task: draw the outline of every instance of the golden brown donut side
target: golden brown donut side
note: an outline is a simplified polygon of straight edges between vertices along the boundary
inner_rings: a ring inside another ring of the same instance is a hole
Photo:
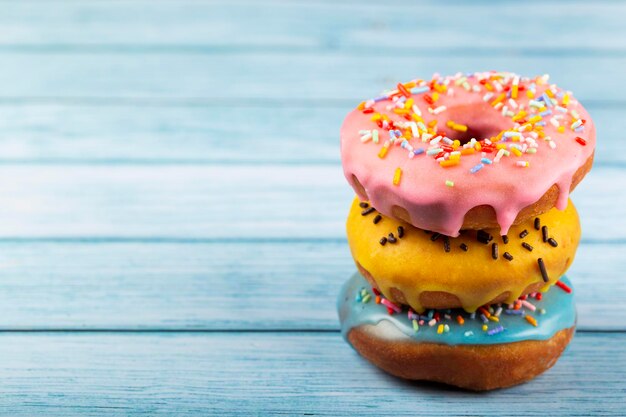
[[[488,205],[481,205],[473,208],[465,214],[462,230],[470,229],[475,230],[499,228],[494,209]],[[559,193],[559,188],[555,183],[538,201],[522,209],[518,214],[512,225],[518,225],[550,210],[555,206]],[[584,177],[591,169],[593,164],[594,154],[592,154],[585,162],[573,175],[570,190],[571,193]],[[396,219],[401,220],[407,223],[411,223],[408,213],[404,207],[394,206],[392,209],[392,214]],[[364,195],[367,195],[364,188],[355,177],[353,179],[357,189]]]
[[[558,331],[552,338],[545,340],[530,340],[511,343],[490,345],[449,345],[398,340],[386,340],[375,335],[375,331],[368,330],[373,326],[366,325],[354,328],[348,333],[348,340],[359,353],[375,365],[391,374],[404,379],[434,381],[456,386],[470,390],[481,391],[508,387],[530,380],[553,366],[573,336],[575,327]]]

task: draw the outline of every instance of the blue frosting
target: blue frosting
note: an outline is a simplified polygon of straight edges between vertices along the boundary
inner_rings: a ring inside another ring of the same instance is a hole
[[[428,319],[415,332],[412,321],[408,317],[406,308],[400,313],[389,315],[386,307],[381,304],[376,304],[374,295],[369,284],[359,273],[355,273],[344,285],[338,299],[338,310],[343,336],[347,339],[347,335],[351,329],[365,324],[375,325],[384,320],[391,323],[404,334],[416,341],[438,343],[452,345],[475,344],[490,344],[509,343],[526,340],[547,340],[560,330],[574,326],[576,319],[573,293],[568,293],[557,287],[543,294],[542,300],[528,299],[537,309],[533,312],[526,308],[521,309],[523,315],[506,313],[507,305],[502,305],[503,310],[499,317],[499,322],[488,321],[488,331],[481,330],[484,323],[478,312],[473,320],[470,314],[460,309],[455,309],[450,312],[451,319],[439,322],[449,325],[449,332],[437,333],[438,324],[432,327],[427,324]],[[371,299],[366,303],[362,302],[361,291],[367,289]],[[527,313],[536,319],[538,326],[534,327],[524,317]],[[463,325],[457,324],[456,317],[460,314],[465,320]],[[569,280],[564,275],[560,280],[571,287]],[[504,330],[497,332],[498,326],[502,326]],[[446,310],[440,310],[440,314],[446,313]],[[541,314],[540,310],[545,310],[545,314]],[[427,312],[421,316],[428,316]]]

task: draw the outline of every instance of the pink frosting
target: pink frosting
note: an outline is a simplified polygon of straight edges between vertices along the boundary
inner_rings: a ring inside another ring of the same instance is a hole
[[[535,102],[549,88],[558,104],[547,107],[553,113],[542,117],[544,133],[553,143],[541,136],[535,140],[536,153],[504,156],[497,162],[486,164],[474,174],[469,171],[485,158],[493,161],[496,154],[479,152],[461,157],[458,165],[443,168],[433,155],[422,154],[409,158],[410,149],[432,149],[440,145],[422,141],[422,137],[414,137],[407,140],[405,147],[399,146],[400,140],[390,146],[384,159],[378,156],[384,142],[389,140],[389,132],[371,120],[372,114],[357,109],[348,114],[341,128],[341,149],[343,169],[346,177],[361,199],[369,200],[376,209],[387,216],[392,216],[392,207],[399,206],[406,210],[414,226],[452,236],[458,235],[467,212],[475,206],[488,205],[494,208],[502,234],[506,234],[520,211],[539,200],[552,185],[556,184],[560,190],[556,207],[561,210],[566,208],[573,174],[592,154],[595,147],[595,127],[588,113],[569,93],[547,83],[545,77],[533,79],[520,78],[518,98],[512,104],[507,97],[503,102],[515,115],[521,108],[528,113],[527,119],[537,115],[541,109],[529,105],[526,89],[534,89]],[[499,87],[503,87],[503,91],[493,91],[485,101],[485,94],[491,93],[478,80],[494,73],[478,73],[468,77],[466,87],[470,86],[470,92],[457,82],[463,75],[435,79],[449,87],[434,104],[427,103],[425,96],[434,92],[411,94],[426,124],[437,118],[437,130],[452,139],[476,135],[477,140],[496,136],[500,131],[520,127],[510,117],[511,113],[505,116],[501,105],[496,108],[492,105],[494,99],[511,87],[514,74],[507,74]],[[375,102],[369,101],[366,106],[396,122],[407,122],[389,108],[400,95],[396,91],[388,94],[390,98]],[[363,144],[359,131],[377,129],[380,137],[378,145],[370,139]],[[445,126],[449,120],[470,127],[465,135]],[[578,116],[585,121],[583,127],[574,132],[572,125]],[[394,185],[393,178],[399,167],[403,171],[398,185]],[[430,110],[446,105],[446,110],[434,115]],[[553,122],[565,127],[565,132],[559,133]],[[570,96],[568,106],[563,105],[563,94]],[[354,178],[363,186],[366,196],[355,183]],[[517,165],[521,161],[528,162],[528,168]],[[510,146],[512,142],[508,139],[499,143]],[[576,137],[582,138],[586,145],[577,142]],[[446,181],[452,181],[454,186],[446,186]],[[551,121],[556,115],[563,116]]]

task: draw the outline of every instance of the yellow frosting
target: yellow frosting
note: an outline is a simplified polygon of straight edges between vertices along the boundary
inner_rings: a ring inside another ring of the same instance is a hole
[[[549,236],[558,242],[557,248],[542,240],[542,231],[534,229],[534,220],[510,228],[508,234],[509,242],[505,245],[497,229],[484,230],[493,236],[493,240],[487,245],[476,240],[476,231],[462,231],[458,238],[449,238],[450,252],[444,251],[444,236],[432,242],[432,235],[403,222],[385,216],[375,225],[373,221],[378,212],[374,212],[364,216],[358,199],[354,199],[347,221],[347,235],[352,254],[356,262],[369,271],[385,297],[394,300],[391,287],[402,291],[408,304],[419,313],[424,310],[420,302],[420,293],[428,291],[446,292],[457,296],[465,310],[473,311],[505,292],[511,292],[507,304],[517,299],[531,283],[544,283],[537,259],[543,259],[550,280],[541,288],[544,292],[562,276],[573,261],[581,232],[577,211],[570,200],[564,212],[554,209],[539,216],[541,226],[547,226]],[[379,240],[393,233],[398,242],[381,245]],[[498,243],[498,259],[492,258],[492,243]],[[404,227],[404,238],[398,239],[398,226]],[[534,247],[531,252],[521,246],[523,241]],[[510,262],[502,256],[506,251],[514,257]],[[468,251],[464,251],[459,247],[464,242],[468,247]],[[528,231],[527,237],[519,238],[524,229]]]

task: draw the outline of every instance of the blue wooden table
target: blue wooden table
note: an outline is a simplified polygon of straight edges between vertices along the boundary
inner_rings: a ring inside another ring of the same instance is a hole
[[[473,2],[329,1],[36,1],[1,2],[0,14],[0,415],[168,414],[313,415],[554,415],[625,414],[626,382],[626,227],[625,214],[626,153],[623,149],[626,103],[626,5],[619,2]],[[354,269],[344,236],[344,221],[352,194],[341,173],[337,134],[343,117],[358,101],[402,80],[433,74],[486,69],[510,70],[529,75],[551,73],[551,80],[573,90],[594,116],[599,138],[594,169],[573,195],[583,220],[583,240],[570,275],[577,289],[578,331],[568,351],[552,370],[528,384],[487,394],[473,394],[430,384],[404,382],[382,373],[357,356],[340,337],[334,302],[340,287]]]

